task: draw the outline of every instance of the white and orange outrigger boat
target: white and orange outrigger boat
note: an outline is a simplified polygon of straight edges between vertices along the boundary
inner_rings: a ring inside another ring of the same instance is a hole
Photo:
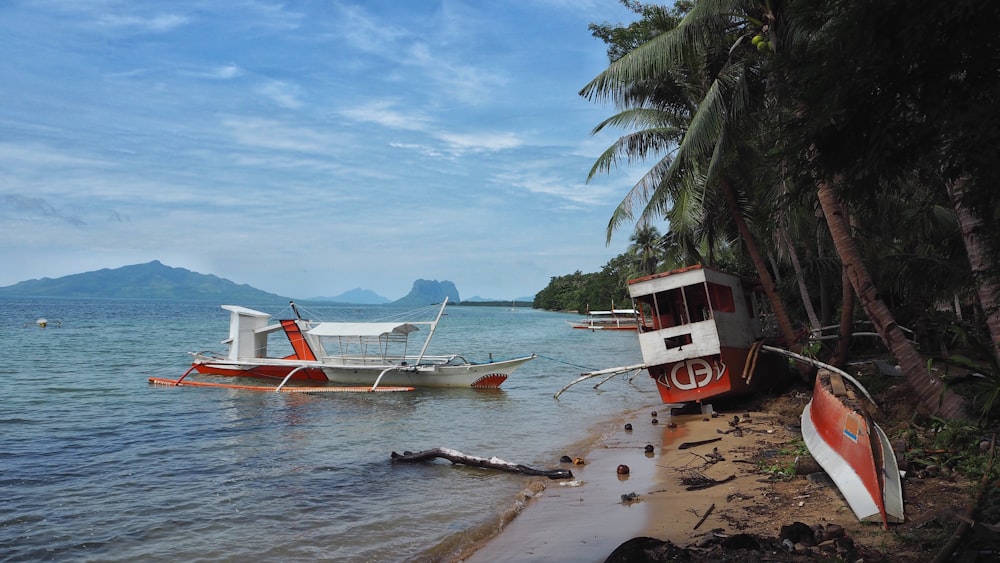
[[[617,309],[613,307],[609,310],[600,310],[588,311],[586,318],[574,321],[567,321],[570,326],[575,329],[582,329],[594,331],[599,330],[629,330],[633,331],[637,330],[639,325],[637,316],[638,312],[633,309]]]
[[[440,306],[434,319],[429,321],[352,322],[318,322],[302,318],[294,304],[290,304],[296,318],[271,323],[269,314],[239,306],[222,305],[230,314],[229,338],[222,342],[230,347],[226,355],[203,352],[191,353],[193,361],[189,370],[178,380],[151,378],[151,382],[166,385],[207,383],[185,381],[190,373],[225,376],[262,377],[282,380],[276,390],[285,390],[288,382],[317,382],[339,384],[353,390],[408,390],[418,387],[452,387],[497,388],[521,365],[534,358],[536,354],[512,359],[474,363],[457,354],[429,355],[427,349],[447,303],[447,298]],[[286,337],[293,353],[278,357],[268,356],[268,336],[279,332]],[[408,352],[410,334],[422,328],[427,327],[427,335],[418,353]],[[321,389],[339,390],[345,387],[317,387]],[[211,386],[232,386],[212,382]]]

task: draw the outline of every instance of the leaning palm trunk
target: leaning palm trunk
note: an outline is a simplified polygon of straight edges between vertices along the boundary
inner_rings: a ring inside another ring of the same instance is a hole
[[[789,253],[789,258],[795,273],[800,294],[807,317],[813,330],[819,330],[822,326],[816,314],[801,266],[798,258],[796,249],[786,230],[782,229],[781,234],[782,241],[786,246]]]
[[[764,290],[772,309],[779,329],[789,349],[797,354],[802,350],[797,338],[791,322],[777,291],[776,285],[768,270],[767,265],[754,236],[750,231],[742,216],[735,191],[727,178],[722,178],[720,183],[724,193],[729,211],[736,225],[741,238],[754,264]]]
[[[850,341],[853,331],[854,293],[846,269],[842,269],[842,305],[838,336],[837,345],[834,355],[830,363],[836,367],[843,367],[846,363],[848,355]]]
[[[894,356],[905,376],[908,383],[916,394],[922,406],[934,414],[952,419],[967,417],[964,400],[952,391],[936,376],[926,370],[919,355],[897,324],[891,312],[880,298],[854,241],[842,209],[832,186],[822,179],[818,184],[818,197],[830,230],[834,245],[846,273],[862,307],[886,346]]]
[[[978,234],[984,227],[982,219],[974,213],[963,201],[966,178],[960,178],[954,182],[947,183],[947,189],[954,207],[976,285],[980,304],[986,316],[986,323],[991,336],[994,359],[1000,361],[1000,291],[995,282],[995,278],[987,274],[990,268],[988,242]]]

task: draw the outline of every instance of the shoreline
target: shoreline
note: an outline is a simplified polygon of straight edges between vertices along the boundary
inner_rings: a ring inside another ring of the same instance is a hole
[[[574,479],[566,481],[548,481],[543,491],[531,498],[523,510],[495,535],[455,560],[470,563],[506,561],[604,561],[620,544],[635,536],[648,535],[659,528],[660,516],[669,510],[676,487],[668,474],[680,443],[718,436],[717,430],[726,425],[722,417],[712,418],[699,414],[670,415],[667,407],[662,404],[629,412],[594,431],[600,435],[591,451],[583,457],[583,465],[559,464],[573,471]],[[629,466],[628,475],[618,475],[619,465]],[[623,495],[637,495],[636,500],[623,500]],[[696,520],[701,517],[685,512],[690,519]],[[653,453],[646,453],[646,446],[653,446]],[[657,415],[657,424],[652,423],[654,411]],[[631,424],[632,431],[625,430],[625,424]],[[571,457],[579,457],[572,452],[566,452]]]
[[[748,409],[734,405],[711,416],[700,414],[669,415],[665,404],[629,412],[613,423],[601,426],[599,438],[582,465],[562,465],[573,470],[573,482],[548,481],[545,489],[528,500],[522,511],[495,535],[451,560],[472,563],[517,562],[604,561],[621,545],[633,538],[648,537],[669,541],[680,547],[705,545],[724,537],[747,533],[777,541],[782,527],[799,521],[813,527],[838,528],[859,545],[879,545],[883,550],[894,545],[893,535],[872,524],[858,521],[832,482],[817,475],[795,477],[793,467],[798,452],[793,445],[802,440],[796,426],[809,395],[792,392]],[[688,491],[683,478],[720,482],[704,489]],[[620,477],[616,469],[623,464],[629,467],[629,475]],[[712,442],[681,449],[684,443]],[[635,501],[622,498],[635,492]],[[647,444],[654,447],[650,455],[645,452]],[[631,432],[624,429],[626,423],[633,425]],[[658,420],[652,424],[654,410]]]

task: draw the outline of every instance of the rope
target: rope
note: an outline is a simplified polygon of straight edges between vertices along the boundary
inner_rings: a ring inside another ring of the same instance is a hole
[[[575,364],[565,361],[549,357],[537,353],[537,357],[540,358],[574,367],[585,370],[589,372],[596,371],[595,369],[577,364]]]

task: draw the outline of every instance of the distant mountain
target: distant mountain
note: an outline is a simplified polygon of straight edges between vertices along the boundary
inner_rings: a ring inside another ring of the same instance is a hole
[[[360,288],[356,288],[335,296],[329,297],[317,297],[309,299],[312,301],[330,301],[338,303],[355,304],[385,304],[390,302],[390,300],[370,290]]]
[[[449,301],[456,304],[461,301],[458,291],[453,282],[449,281],[425,280],[419,279],[414,282],[410,292],[402,298],[393,302],[392,305],[400,305],[412,307],[419,307],[441,302],[447,297]]]
[[[0,288],[0,297],[61,297],[84,298],[127,298],[205,300],[234,303],[255,303],[288,300],[288,298],[262,291],[245,284],[237,284],[229,280],[212,275],[201,274],[182,268],[169,267],[156,260],[148,263],[76,274],[53,279],[46,278],[23,281],[13,285]]]

